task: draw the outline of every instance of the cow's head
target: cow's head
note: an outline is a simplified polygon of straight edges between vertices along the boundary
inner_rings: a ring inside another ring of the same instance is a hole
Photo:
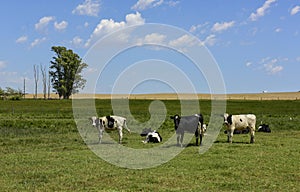
[[[98,118],[95,116],[92,117],[88,119],[90,120],[92,125],[95,127],[96,127],[96,122]]]
[[[232,115],[227,114],[229,113],[224,113],[224,117],[223,115],[224,119],[224,124],[227,125],[231,125],[232,123]]]
[[[177,115],[171,116],[169,117],[172,119],[173,119],[175,127],[175,131],[176,130],[178,129],[181,117],[180,116],[176,114]]]

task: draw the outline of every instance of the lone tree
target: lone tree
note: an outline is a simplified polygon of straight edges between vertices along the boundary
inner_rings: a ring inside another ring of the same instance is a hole
[[[53,88],[59,96],[59,98],[68,99],[73,93],[78,93],[80,88],[83,89],[87,80],[83,79],[81,74],[82,70],[88,66],[86,63],[83,63],[81,58],[75,53],[71,50],[61,46],[53,46],[50,50],[55,52],[56,56],[54,56],[50,66],[49,74],[51,77],[52,86]]]

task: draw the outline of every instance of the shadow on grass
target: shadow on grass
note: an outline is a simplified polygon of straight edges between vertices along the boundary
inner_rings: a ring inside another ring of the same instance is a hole
[[[232,143],[226,142],[228,141],[221,140],[217,140],[213,143],[221,143],[234,144],[252,144],[246,141],[232,141]]]

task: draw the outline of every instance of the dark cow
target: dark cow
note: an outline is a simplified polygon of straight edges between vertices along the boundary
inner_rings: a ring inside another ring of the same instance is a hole
[[[264,132],[271,133],[271,128],[270,130],[269,125],[265,124],[261,124],[260,126],[259,124],[258,131],[259,132]]]
[[[196,144],[198,147],[198,141],[200,137],[200,146],[202,143],[202,139],[204,134],[203,123],[203,118],[202,114],[197,114],[189,116],[180,116],[176,114],[177,115],[171,116],[170,117],[172,120],[173,118],[176,133],[177,135],[177,144],[179,147],[179,142],[181,147],[182,147],[182,145],[184,134],[185,132],[194,133],[195,133],[196,139]]]

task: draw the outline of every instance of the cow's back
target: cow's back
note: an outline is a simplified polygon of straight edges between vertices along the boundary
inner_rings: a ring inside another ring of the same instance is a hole
[[[245,129],[247,127],[254,127],[255,129],[256,120],[256,116],[253,114],[242,114],[240,115],[234,115],[235,128],[238,129]]]
[[[178,127],[177,132],[181,132],[183,131],[192,133],[196,133],[195,132],[198,126],[199,118],[199,117],[194,115],[192,116],[182,116],[180,120],[179,126]]]

